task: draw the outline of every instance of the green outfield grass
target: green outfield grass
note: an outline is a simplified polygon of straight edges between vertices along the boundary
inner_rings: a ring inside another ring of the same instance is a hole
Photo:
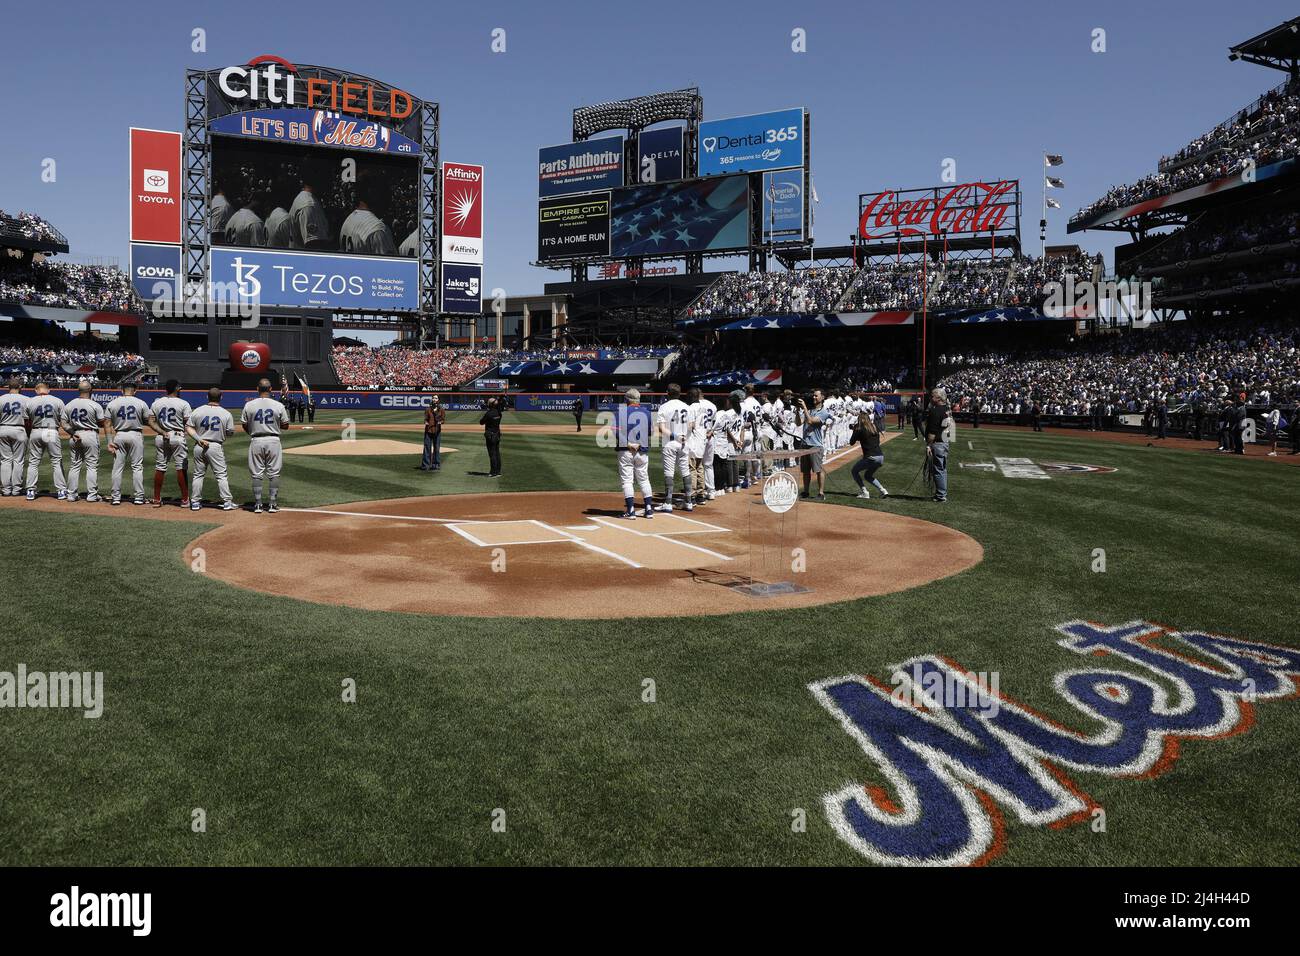
[[[328,607],[244,591],[190,571],[182,548],[208,525],[0,509],[0,569],[8,611],[0,637],[0,669],[104,671],[106,704],[98,721],[68,711],[0,710],[0,859],[12,864],[255,864],[399,863],[864,864],[833,832],[821,811],[821,795],[853,781],[888,786],[874,766],[807,690],[810,681],[860,672],[887,679],[889,665],[919,653],[945,655],[976,671],[998,670],[1003,692],[1076,729],[1096,731],[1052,689],[1053,676],[1082,662],[1056,645],[1053,626],[1076,617],[1115,625],[1135,618],[1297,647],[1294,604],[1300,546],[1295,469],[1268,462],[1036,434],[963,430],[953,449],[951,502],[935,506],[914,482],[922,447],[905,434],[888,444],[881,478],[896,496],[859,502],[846,467],[830,476],[826,507],[878,509],[933,520],[970,534],[985,546],[985,561],[964,573],[900,594],[797,611],[601,622],[427,617]],[[1294,864],[1300,861],[1297,740],[1300,736],[1300,700],[1260,701],[1252,730],[1221,740],[1184,742],[1178,763],[1156,779],[1122,779],[1077,771],[1072,779],[1107,810],[1107,830],[1023,826],[1006,813],[1006,850],[995,864],[1101,865]],[[282,497],[292,507],[484,489],[486,457],[478,434],[444,436],[457,451],[436,476],[417,473],[418,433],[409,458],[288,458]],[[613,457],[588,435],[505,436],[503,491],[615,488]],[[1119,472],[1028,481],[956,467],[1009,455],[1114,466]],[[248,495],[241,438],[230,447],[237,496]],[[862,540],[860,561],[887,564],[892,555]],[[333,440],[338,434],[295,431],[286,444]],[[358,703],[340,702],[343,679],[356,679]],[[207,811],[207,833],[191,833],[192,809]],[[1107,572],[1090,571],[1095,548],[1106,549]],[[791,831],[796,808],[807,810],[807,832]],[[657,702],[642,703],[644,679],[656,681]],[[506,810],[506,832],[492,832],[493,809]]]

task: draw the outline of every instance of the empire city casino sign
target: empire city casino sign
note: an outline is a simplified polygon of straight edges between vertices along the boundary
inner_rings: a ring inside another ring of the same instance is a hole
[[[218,85],[222,95],[233,101],[265,102],[279,106],[308,108],[398,120],[411,116],[414,110],[414,97],[402,90],[377,88],[372,82],[350,81],[341,82],[323,77],[302,77],[294,64],[278,56],[262,55],[250,60],[247,65],[226,67],[219,72]]]
[[[929,236],[937,239],[944,235],[988,233],[1014,227],[1018,182],[1013,180],[993,183],[975,182],[958,185],[942,194],[938,188],[901,191],[886,191],[860,196],[859,237],[864,240],[913,236]],[[1009,213],[1013,219],[1006,223]]]

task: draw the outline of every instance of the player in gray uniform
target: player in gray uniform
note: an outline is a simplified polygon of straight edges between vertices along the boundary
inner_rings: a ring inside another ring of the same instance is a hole
[[[29,425],[29,436],[27,450],[26,499],[32,500],[36,499],[40,464],[46,453],[50,457],[53,482],[58,500],[66,500],[66,485],[62,465],[62,440],[59,429],[61,423],[64,405],[61,399],[49,393],[49,385],[39,381],[35,386],[35,394],[27,403],[26,414]]]
[[[221,388],[211,387],[208,393],[209,402],[192,413],[186,431],[196,441],[193,451],[193,469],[190,502],[191,511],[199,511],[202,507],[202,487],[206,472],[210,468],[217,482],[222,510],[233,510],[237,509],[229,488],[227,466],[223,444],[234,432],[234,420],[230,412],[221,407]]]
[[[277,499],[283,456],[280,437],[282,430],[289,427],[288,414],[283,404],[271,397],[271,382],[265,378],[258,381],[258,397],[245,404],[239,423],[250,437],[249,452],[249,466],[254,494],[254,513],[262,513],[263,479],[268,483],[269,499],[267,511],[272,514],[278,511]]]
[[[155,467],[153,507],[162,507],[161,493],[169,463],[174,466],[181,493],[180,507],[189,507],[189,496],[186,469],[187,455],[186,426],[192,411],[190,404],[179,397],[180,383],[175,379],[169,379],[165,384],[166,394],[155,400],[150,409],[150,422],[157,435],[155,439]]]
[[[0,400],[0,493],[4,496],[16,496],[22,494],[23,473],[28,437],[26,426],[26,407],[29,399],[21,393],[22,379],[15,376],[9,379],[8,392]]]
[[[98,467],[100,451],[100,432],[106,417],[105,408],[91,399],[92,387],[89,380],[81,379],[78,384],[79,396],[64,407],[63,426],[69,437],[69,449],[71,462],[67,478],[67,500],[77,501],[82,466],[86,471],[86,501],[97,502],[101,500],[98,494]]]
[[[112,470],[112,489],[111,504],[121,505],[121,485],[124,466],[129,462],[132,470],[133,490],[133,504],[144,505],[143,461],[144,455],[143,429],[150,415],[149,406],[135,396],[136,386],[129,383],[123,385],[123,395],[111,400],[105,409],[111,437],[107,447],[114,458]]]

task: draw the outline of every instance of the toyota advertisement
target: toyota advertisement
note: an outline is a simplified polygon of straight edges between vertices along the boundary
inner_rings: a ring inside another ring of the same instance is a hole
[[[179,133],[137,128],[131,128],[129,132],[130,198],[129,214],[130,241],[180,244],[182,212],[181,207],[181,137]]]
[[[294,307],[348,311],[404,311],[419,309],[419,265],[413,260],[312,254],[298,251],[285,252],[227,248],[212,248],[209,277],[217,289],[230,290],[231,304]]]
[[[539,198],[545,198],[615,188],[623,185],[624,136],[616,135],[573,143],[541,148],[539,152]]]
[[[743,172],[755,172],[803,166],[805,162],[804,110],[800,107],[781,111],[702,122],[699,127],[698,176],[709,176]]]

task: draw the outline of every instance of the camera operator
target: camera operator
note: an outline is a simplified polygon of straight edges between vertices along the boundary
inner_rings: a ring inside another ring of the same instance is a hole
[[[490,467],[488,477],[501,477],[500,441],[501,437],[500,427],[502,418],[501,405],[501,399],[493,397],[487,400],[484,413],[481,417],[479,423],[484,426],[485,442],[489,458]]]
[[[825,501],[823,461],[824,442],[823,437],[823,427],[830,417],[822,408],[824,397],[821,389],[816,389],[810,397],[814,405],[811,410],[804,396],[798,399],[799,418],[803,428],[801,448],[809,450],[809,454],[801,456],[800,465],[803,477],[803,487],[802,497],[806,499],[810,497],[811,475],[816,474],[818,490],[817,501]]]
[[[925,434],[927,445],[927,463],[930,477],[936,490],[932,500],[939,502],[947,502],[947,459],[949,448],[946,438],[946,433],[951,416],[951,409],[948,404],[945,389],[935,387],[930,394],[930,404],[926,415]]]

